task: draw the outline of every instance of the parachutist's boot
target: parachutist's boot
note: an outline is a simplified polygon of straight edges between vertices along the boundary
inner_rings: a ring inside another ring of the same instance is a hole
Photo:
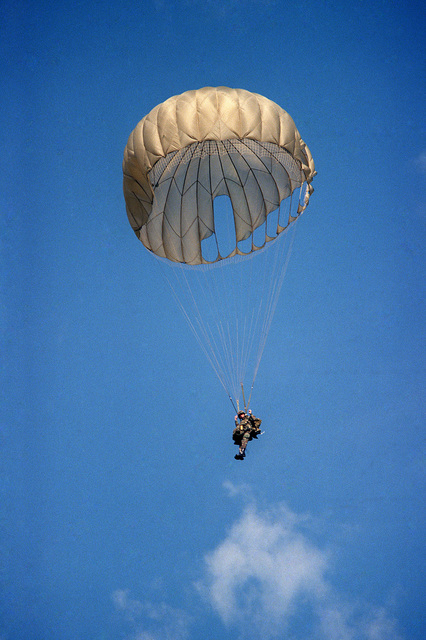
[[[240,454],[237,454],[233,457],[237,460],[242,460],[244,459],[244,455]]]

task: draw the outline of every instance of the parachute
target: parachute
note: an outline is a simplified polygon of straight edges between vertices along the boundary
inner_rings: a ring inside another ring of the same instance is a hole
[[[130,135],[124,152],[123,169],[123,188],[129,222],[145,248],[158,258],[178,303],[232,402],[239,404],[240,391],[247,371],[251,369],[253,387],[290,254],[292,241],[288,233],[308,204],[312,190],[311,181],[316,173],[312,156],[289,114],[276,104],[263,96],[240,89],[206,87],[172,97],[156,107],[142,119]]]

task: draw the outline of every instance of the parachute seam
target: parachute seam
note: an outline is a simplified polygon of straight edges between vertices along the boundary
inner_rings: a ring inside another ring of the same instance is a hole
[[[279,200],[277,210],[278,208],[278,217],[277,226],[279,222],[281,208],[281,204],[288,196],[281,198],[281,195],[279,187],[272,172],[269,172],[272,178],[277,189]],[[275,159],[282,168],[287,175],[290,188],[290,197],[292,194],[292,182],[289,173],[286,168],[279,159],[274,156],[270,154],[271,159],[273,160]],[[260,141],[258,144],[266,151],[268,151]],[[278,226],[277,227],[276,235],[279,235],[278,230]],[[259,155],[259,160],[264,164],[260,156]]]
[[[224,145],[223,145],[230,162],[234,169],[236,175],[239,181],[238,183],[234,180],[230,180],[241,187],[244,197],[246,202],[247,210],[250,216],[250,222],[252,223],[251,213],[248,200],[238,171],[232,159],[231,155]],[[221,160],[219,156],[219,161],[221,166],[222,172],[222,179],[225,183],[227,190],[229,199],[230,199],[234,216],[235,245],[235,248],[238,249],[237,230],[236,231],[235,217],[237,216],[243,222],[245,222],[241,215],[235,210],[233,204],[232,199],[229,193],[229,189],[227,181],[224,175],[223,165]],[[235,147],[229,139],[228,143]]]
[[[253,170],[244,156],[242,155],[241,157],[246,164],[248,168],[250,173],[252,174],[260,192],[263,197],[263,192],[258,180]],[[248,205],[249,216],[250,215],[251,228],[251,232],[253,235],[254,227],[252,213],[250,208]],[[244,143],[244,139],[241,139],[242,144],[254,155],[257,157],[256,153],[246,144]],[[230,140],[230,144],[235,148],[235,145]],[[230,154],[228,154],[231,160],[231,163],[235,166],[231,158]],[[252,234],[252,249],[253,247],[253,236]],[[265,221],[266,219],[266,207],[265,209]],[[239,176],[237,169],[236,171],[237,175]],[[241,186],[243,186],[242,184],[241,182]],[[245,195],[245,190],[244,193]],[[246,200],[247,202],[247,197]]]
[[[198,234],[199,245],[198,243],[198,249],[201,261],[203,260],[201,244],[202,244],[201,233],[200,220],[200,216],[198,210],[197,211]],[[198,204],[199,188],[200,184],[199,182],[199,178],[201,162],[201,156],[200,156],[198,161],[196,187],[196,201]]]
[[[216,231],[214,215],[214,203],[212,183],[211,176],[212,172],[211,171],[211,156],[209,153],[208,157],[209,161],[209,177],[210,191],[210,195],[212,203],[213,211],[213,228],[212,232],[214,235],[217,251],[217,256],[215,262],[217,262],[221,257]],[[216,141],[213,142],[216,144],[217,151],[218,150],[218,146]]]
[[[185,175],[182,185],[182,190],[180,204],[180,240],[181,248],[182,262],[186,262],[184,247],[184,239],[182,227],[182,219],[183,195],[185,191],[185,185],[190,165],[194,156],[195,145],[192,150],[192,154],[190,159],[187,164],[186,168]],[[188,150],[191,149],[192,144],[188,148]],[[193,223],[189,226],[188,230],[190,229]]]
[[[169,196],[172,184],[174,183],[179,192],[180,192],[178,188],[177,182],[175,179],[175,174],[180,166],[182,161],[179,161],[174,170],[170,178],[170,183],[168,188],[166,197],[164,200],[164,205],[162,213],[162,236],[164,239],[165,220],[166,218],[168,223],[167,217],[165,213],[166,204]],[[163,240],[162,245],[164,252],[167,258],[167,253],[164,242]],[[169,223],[170,227],[177,236],[177,233]],[[166,166],[162,174],[163,176]],[[158,215],[160,215],[160,211],[159,213]]]

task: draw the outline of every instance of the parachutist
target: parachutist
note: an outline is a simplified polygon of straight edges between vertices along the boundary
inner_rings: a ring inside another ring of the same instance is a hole
[[[235,427],[233,431],[233,443],[239,446],[239,453],[235,455],[235,459],[240,460],[244,460],[247,445],[250,440],[255,439],[261,434],[260,424],[262,423],[261,419],[255,417],[249,409],[248,415],[244,410],[240,410],[235,417]]]

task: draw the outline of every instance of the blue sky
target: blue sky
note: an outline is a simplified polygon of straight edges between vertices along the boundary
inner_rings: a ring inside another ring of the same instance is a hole
[[[0,205],[2,221],[1,282],[2,379],[0,640],[213,640],[269,638],[283,640],[422,640],[424,636],[424,308],[423,295],[426,150],[424,136],[424,11],[421,2],[282,2],[278,0],[117,2],[6,2],[1,5],[2,137]],[[239,87],[265,95],[289,111],[314,157],[318,173],[310,206],[299,223],[291,260],[251,402],[266,431],[241,465],[232,458],[233,408],[173,302],[157,264],[136,239],[128,223],[122,193],[121,158],[129,133],[146,113],[172,95],[209,85]]]

